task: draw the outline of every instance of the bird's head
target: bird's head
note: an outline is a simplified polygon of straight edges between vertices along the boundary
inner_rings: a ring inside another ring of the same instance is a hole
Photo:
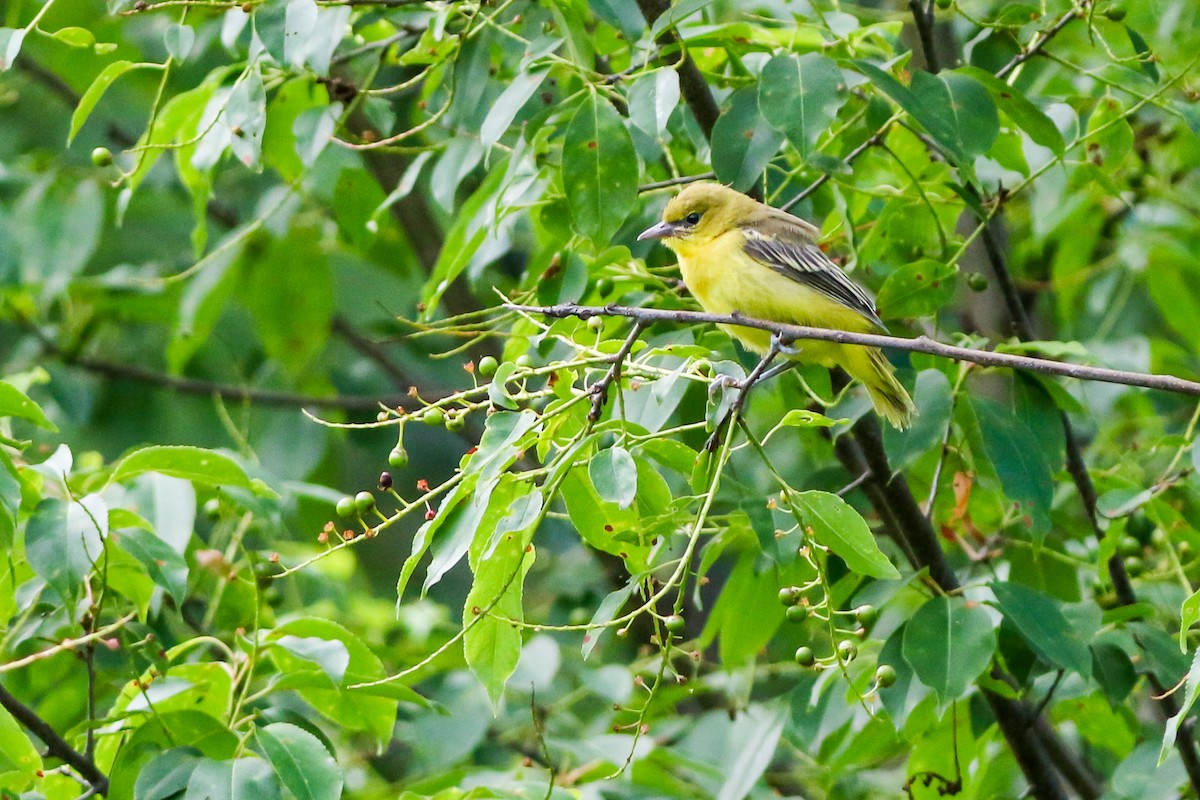
[[[697,182],[687,186],[666,205],[661,222],[644,231],[638,236],[638,240],[659,239],[674,250],[679,244],[695,246],[703,244],[721,235],[742,222],[752,214],[757,204],[754,200],[743,194],[721,184],[710,182]]]

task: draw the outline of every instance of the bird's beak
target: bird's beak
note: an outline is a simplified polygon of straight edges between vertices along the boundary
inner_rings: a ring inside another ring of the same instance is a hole
[[[653,239],[658,239],[671,238],[676,234],[677,228],[675,224],[664,221],[658,223],[639,234],[637,238],[638,241]]]

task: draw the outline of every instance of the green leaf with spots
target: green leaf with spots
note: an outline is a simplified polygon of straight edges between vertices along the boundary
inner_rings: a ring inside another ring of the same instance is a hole
[[[595,92],[589,92],[567,126],[563,148],[562,180],[574,228],[581,234],[600,244],[605,244],[623,223],[635,205],[637,198],[638,160],[631,137],[622,118],[608,101]]]

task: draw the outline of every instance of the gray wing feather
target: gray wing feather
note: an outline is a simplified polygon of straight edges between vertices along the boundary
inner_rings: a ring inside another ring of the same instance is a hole
[[[781,275],[809,286],[836,301],[858,312],[881,328],[886,328],[878,316],[872,298],[856,284],[815,244],[798,237],[791,241],[772,236],[765,236],[751,228],[744,228],[747,253]]]

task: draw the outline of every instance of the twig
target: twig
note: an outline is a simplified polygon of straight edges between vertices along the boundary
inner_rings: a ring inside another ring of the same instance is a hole
[[[1047,30],[1036,35],[1026,47],[1011,60],[996,72],[996,77],[1002,79],[1026,61],[1036,55],[1074,19],[1079,17],[1088,4],[1089,0],[1083,0],[1078,8],[1073,8],[1065,13]]]
[[[65,651],[73,650],[80,645],[87,645],[105,637],[119,629],[132,620],[137,615],[131,612],[112,623],[89,634],[73,639],[66,639],[51,647],[0,665],[0,674],[15,670]]]
[[[909,7],[913,16],[924,55],[927,70],[932,73],[940,72],[940,63],[937,55],[933,35],[934,21],[934,5],[933,0],[927,0],[923,6],[922,0],[909,0]]]
[[[715,172],[710,171],[701,174],[689,176],[683,176],[645,184],[638,186],[638,192],[643,193],[705,180],[713,180],[716,176]]]
[[[610,385],[615,381],[619,379],[624,361],[639,338],[646,325],[639,321],[635,321],[634,325],[619,350],[611,358],[611,366],[604,376],[590,387],[589,392],[591,396],[591,408],[588,414],[588,420],[594,423],[600,419]]]
[[[695,117],[706,139],[711,139],[712,131],[720,112],[713,94],[698,67],[687,53],[677,35],[672,29],[667,29],[657,37],[656,42],[661,49],[675,48],[665,54],[665,59],[675,67],[679,75],[681,95]],[[670,9],[669,0],[637,0],[637,5],[647,23],[651,28],[661,15]]]
[[[750,392],[763,376],[766,370],[781,351],[781,342],[779,336],[773,336],[767,353],[763,356],[744,380],[740,382],[739,392],[731,406],[708,439],[705,446],[705,450],[710,453],[715,452],[720,443],[720,436],[723,426],[731,419],[739,417]]]
[[[1073,364],[1041,358],[949,345],[921,336],[912,339],[879,334],[860,333],[779,323],[737,315],[724,315],[693,311],[630,307],[613,305],[604,307],[563,304],[546,307],[506,304],[509,309],[556,318],[606,316],[625,317],[647,325],[657,322],[672,322],[688,324],[705,323],[742,326],[779,334],[784,339],[814,340],[922,353],[992,367],[1002,367],[1078,379],[1142,387],[1200,397],[1200,383],[1169,375],[1142,373]]]
[[[14,696],[4,687],[0,685],[0,704],[19,722],[43,742],[49,755],[62,761],[77,771],[98,794],[106,795],[109,787],[108,778],[101,772],[92,759],[86,757],[73,748],[52,726]]]

